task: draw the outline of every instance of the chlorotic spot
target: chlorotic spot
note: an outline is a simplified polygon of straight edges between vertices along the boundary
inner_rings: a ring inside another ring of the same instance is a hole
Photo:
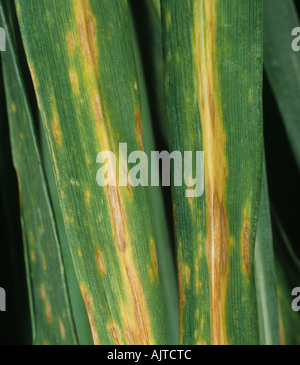
[[[120,332],[119,328],[118,327],[115,323],[111,322],[107,324],[107,327],[108,331],[111,335],[116,345],[121,345]]]
[[[101,274],[105,274],[106,272],[106,267],[103,252],[99,249],[97,249],[95,254],[96,258],[97,266],[100,273]]]
[[[97,331],[96,323],[94,318],[92,306],[93,306],[93,302],[92,298],[87,289],[84,283],[80,283],[80,288],[83,298],[87,312],[92,333],[93,339],[95,345],[100,345],[100,342]]]
[[[67,46],[70,53],[74,53],[75,51],[75,43],[73,35],[71,31],[68,31],[66,36]]]
[[[135,111],[135,121],[136,127],[135,131],[136,139],[140,149],[143,150],[143,140],[142,125],[142,121],[140,111],[138,107],[137,107]]]
[[[150,266],[149,264],[147,267],[148,268],[148,272],[151,283],[155,282],[154,281],[153,271],[151,267]]]
[[[30,252],[31,261],[34,263],[36,262],[36,258],[35,253],[33,250]]]
[[[46,296],[45,285],[46,284],[42,283],[40,285],[40,294],[42,299],[45,300],[46,300]]]
[[[156,253],[155,242],[153,238],[151,237],[150,241],[151,253],[155,275],[158,276],[158,266]]]
[[[77,94],[79,93],[79,85],[77,71],[76,73],[75,69],[71,69],[69,72],[69,77],[73,91]]]
[[[46,271],[47,269],[46,261],[45,256],[43,253],[41,254],[42,262],[43,270]]]
[[[50,323],[52,322],[52,311],[51,306],[49,300],[46,300],[45,305],[45,310],[47,322]]]
[[[59,321],[59,327],[62,340],[65,341],[66,339],[66,334],[64,325],[61,319]]]
[[[89,205],[91,200],[91,194],[90,190],[86,190],[85,197],[85,201],[87,205]]]

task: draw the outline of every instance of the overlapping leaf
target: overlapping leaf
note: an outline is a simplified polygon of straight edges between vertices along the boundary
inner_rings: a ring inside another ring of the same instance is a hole
[[[14,163],[18,177],[19,187],[21,216],[27,276],[32,322],[33,342],[37,344],[47,343],[52,344],[72,344],[77,343],[77,337],[70,308],[70,303],[64,274],[64,270],[58,238],[45,180],[34,130],[32,116],[19,67],[19,64],[15,40],[8,22],[8,9],[1,4],[0,9],[1,20],[6,30],[8,47],[2,58],[4,79],[12,149]]]
[[[254,278],[254,246],[261,185],[262,147],[262,1],[238,1],[224,0],[175,2],[166,0],[162,2],[162,13],[166,102],[169,126],[170,150],[191,151],[204,151],[205,194],[200,198],[185,198],[185,187],[173,187],[175,225],[178,253],[180,312],[180,342],[186,344],[208,343],[217,344],[258,343],[258,330]],[[195,154],[193,165],[195,174]]]

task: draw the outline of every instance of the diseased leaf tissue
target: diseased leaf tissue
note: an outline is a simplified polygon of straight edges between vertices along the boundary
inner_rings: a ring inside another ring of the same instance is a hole
[[[14,250],[23,240],[23,258],[26,273],[25,300],[30,305],[25,317],[31,321],[16,324],[15,329],[22,343],[43,344],[161,344],[299,344],[300,326],[296,290],[299,286],[299,249],[294,243],[298,228],[292,222],[293,210],[285,216],[284,202],[278,198],[279,182],[270,151],[282,136],[283,157],[292,164],[290,180],[297,187],[300,135],[298,105],[287,94],[298,94],[298,14],[294,1],[265,0],[168,0],[69,0],[64,2],[44,0],[0,0],[0,44],[2,73],[0,102],[1,136],[1,206],[7,223],[3,227],[9,260],[0,264],[4,273],[9,261],[14,262]],[[16,264],[3,277],[3,294],[8,288],[11,296],[21,296],[16,291],[22,269]],[[116,352],[109,353],[112,359],[143,360],[142,352]],[[189,358],[189,352],[160,352],[151,355],[158,361],[168,358]],[[299,198],[298,189],[286,190],[286,201]],[[8,179],[4,167],[13,164],[16,174]],[[7,197],[19,196],[19,207],[9,205]],[[14,339],[3,336],[0,341],[13,343]],[[1,311],[6,309],[5,298],[1,297]],[[267,87],[262,85],[265,65]],[[22,239],[17,233],[19,227],[22,231]]]

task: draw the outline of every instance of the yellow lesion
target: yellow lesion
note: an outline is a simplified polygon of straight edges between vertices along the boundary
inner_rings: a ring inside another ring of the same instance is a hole
[[[199,258],[201,259],[203,255],[203,249],[201,244],[200,243],[199,250]]]
[[[136,271],[131,255],[126,251],[122,266],[122,277],[124,278],[125,290],[129,295],[121,299],[120,308],[121,316],[126,343],[130,345],[147,345],[155,343],[152,332],[150,316],[142,285]]]
[[[51,307],[50,302],[47,298],[46,294],[46,290],[45,285],[46,284],[42,283],[40,285],[40,293],[41,297],[45,304],[45,314],[47,322],[50,323],[52,322],[52,311]]]
[[[192,212],[193,212],[193,204],[194,200],[193,197],[189,197],[187,198],[188,202],[188,203]],[[192,186],[192,176],[189,176],[188,181],[188,188],[192,188],[193,184]]]
[[[46,261],[45,256],[42,252],[41,255],[43,269],[45,272],[47,269]]]
[[[89,156],[86,156],[86,161],[87,165],[91,165],[91,160]]]
[[[90,204],[91,198],[91,194],[90,190],[87,189],[85,193],[85,202],[88,206]]]
[[[253,98],[252,95],[252,91],[250,88],[249,92],[249,96],[248,99],[249,103],[252,103]]]
[[[167,29],[168,31],[171,24],[171,12],[169,11],[168,10],[166,18],[167,24],[166,22],[167,26]]]
[[[188,265],[185,265],[185,280],[187,285],[189,285],[190,279],[190,269]]]
[[[88,101],[89,99],[91,113],[95,121],[96,134],[101,150],[109,150],[114,152],[107,133],[108,125],[104,126],[104,116],[102,108],[100,91],[99,86],[100,83],[98,67],[98,58],[99,53],[98,48],[97,31],[97,23],[95,17],[92,13],[89,1],[87,0],[73,0],[74,4],[74,13],[77,27],[77,31],[82,58],[82,73],[81,71],[83,86],[88,96]],[[84,103],[83,98],[80,102]]]
[[[97,266],[100,273],[101,274],[105,274],[106,272],[106,266],[103,253],[100,249],[97,249],[95,254]]]
[[[87,68],[96,68],[98,57],[97,36],[96,38],[97,29],[96,20],[91,10],[89,0],[74,0],[75,2],[74,10],[76,21],[79,40],[80,44],[80,48]]]
[[[34,253],[33,249],[30,254],[31,260],[34,264],[36,261],[35,251]]]
[[[199,286],[199,281],[198,274],[196,274],[195,277],[195,288],[196,294],[198,294],[200,285]]]
[[[69,216],[67,216],[69,215],[65,213],[64,216],[64,220],[66,225],[68,225],[70,220]]]
[[[96,120],[99,124],[103,123],[103,117],[101,105],[100,100],[100,96],[97,90],[95,90],[92,97],[92,102],[93,112]]]
[[[195,62],[196,68],[198,96],[202,130],[203,134],[205,176],[207,228],[206,247],[208,260],[210,287],[211,336],[211,344],[224,344],[228,343],[226,332],[225,309],[228,269],[228,258],[229,240],[225,193],[227,173],[227,164],[225,150],[226,133],[224,132],[220,88],[216,63],[216,26],[217,22],[215,10],[217,0],[194,2],[194,8],[195,22],[194,35]]]
[[[57,111],[55,99],[54,95],[52,95],[51,100],[51,106],[52,114],[51,121],[51,125],[52,133],[56,144],[59,148],[62,144],[62,133],[60,125],[60,120],[59,115]]]
[[[34,63],[29,60],[28,59],[29,69],[31,76],[34,86],[35,90],[37,90],[37,89],[40,85],[38,80],[36,76],[35,70],[33,64]]]
[[[195,263],[195,272],[198,272],[199,270],[199,260],[200,259],[196,258]]]
[[[11,105],[11,109],[13,113],[16,113],[17,108],[15,103],[12,103]]]
[[[116,323],[115,323],[112,321],[110,321],[107,325],[108,332],[109,332],[113,339],[115,344],[119,345],[123,344],[121,342],[121,337],[120,330]]]
[[[113,230],[114,241],[115,241],[117,248],[121,253],[125,253],[127,246],[128,236],[125,209],[123,204],[118,186],[111,186],[107,185],[106,189],[112,221],[111,222]]]
[[[153,271],[151,267],[149,266],[151,265],[147,265],[148,272],[151,283],[155,282],[154,281]]]
[[[135,111],[135,126],[136,124],[135,133],[137,142],[140,149],[141,150],[143,151],[143,139],[142,124],[142,120],[140,110],[138,106]]]
[[[60,131],[58,115],[54,115],[52,118],[52,127],[53,135],[55,139],[57,145],[60,146],[61,146],[61,131]]]
[[[242,236],[241,241],[242,239],[242,250],[241,254],[242,260],[242,266],[244,271],[248,276],[250,272],[250,262],[249,264],[250,256],[250,224],[249,220],[245,220],[242,231]]]
[[[66,339],[66,334],[64,325],[61,319],[59,321],[59,328],[61,337],[64,342]]]
[[[151,255],[154,269],[156,277],[157,275],[158,277],[158,265],[156,251],[155,242],[153,238],[151,236],[150,241]]]
[[[113,140],[108,133],[110,129],[109,121],[104,122],[104,115],[102,105],[101,96],[97,87],[98,86],[94,86],[88,91],[90,96],[92,116],[94,117],[96,132],[97,141],[102,151],[113,151],[117,156],[114,146],[112,142]],[[90,81],[91,85],[95,83],[95,78],[91,78]],[[110,176],[115,172],[113,170]]]
[[[78,76],[76,71],[73,67],[69,72],[69,77],[71,84],[73,90],[75,94],[79,94],[79,87]]]
[[[280,338],[280,344],[282,345],[286,345],[285,334],[284,328],[284,324],[282,316],[282,311],[280,303],[280,299],[281,295],[279,288],[277,288],[278,307],[279,324]]]
[[[251,205],[248,200],[247,200],[243,213],[243,224],[241,232],[241,260],[242,268],[246,275],[249,276],[250,270],[250,244],[251,226],[250,222],[251,216]]]
[[[75,42],[74,37],[71,30],[70,29],[67,33],[66,38],[67,46],[70,53],[74,53],[75,51]]]
[[[87,312],[92,334],[93,340],[95,345],[100,345],[100,340],[99,340],[97,328],[93,312],[93,300],[89,292],[84,283],[80,283],[80,288],[85,305]]]
[[[34,233],[30,230],[28,233],[29,237],[29,241],[31,245],[32,244],[35,242],[33,234]]]
[[[45,309],[46,319],[48,323],[51,323],[52,321],[52,312],[51,305],[49,300],[46,300],[45,305]]]
[[[40,285],[40,294],[42,299],[45,300],[46,300],[46,294],[45,285],[46,284],[42,283]]]

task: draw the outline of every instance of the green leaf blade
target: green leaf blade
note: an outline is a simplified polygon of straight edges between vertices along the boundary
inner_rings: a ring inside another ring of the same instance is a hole
[[[2,55],[4,81],[5,87],[14,165],[18,176],[20,195],[20,204],[27,275],[27,280],[30,302],[33,332],[33,343],[38,344],[48,343],[53,344],[72,344],[77,343],[77,337],[70,308],[69,298],[64,275],[64,271],[60,248],[45,180],[33,127],[33,122],[21,75],[19,71],[18,57],[15,45],[2,3],[0,9],[1,20],[5,27],[7,35],[8,51]]]
[[[164,50],[165,90],[170,134],[170,149],[184,151],[204,151],[205,194],[201,197],[187,200],[184,188],[173,189],[175,229],[177,233],[180,309],[180,342],[184,344],[254,344],[258,342],[258,329],[254,281],[254,247],[260,194],[262,157],[262,1],[210,1],[182,2],[162,1],[162,15]]]
[[[51,156],[67,234],[75,270],[87,310],[95,344],[152,344],[165,342],[163,317],[154,236],[150,211],[150,200],[149,189],[145,187],[98,187],[96,180],[97,169],[96,158],[100,151],[110,150],[126,165],[118,151],[119,143],[128,142],[128,153],[142,148],[142,125],[137,76],[131,34],[126,30],[131,29],[128,6],[125,1],[71,1],[60,5],[43,1],[17,1],[18,16],[28,61],[30,66]]]

